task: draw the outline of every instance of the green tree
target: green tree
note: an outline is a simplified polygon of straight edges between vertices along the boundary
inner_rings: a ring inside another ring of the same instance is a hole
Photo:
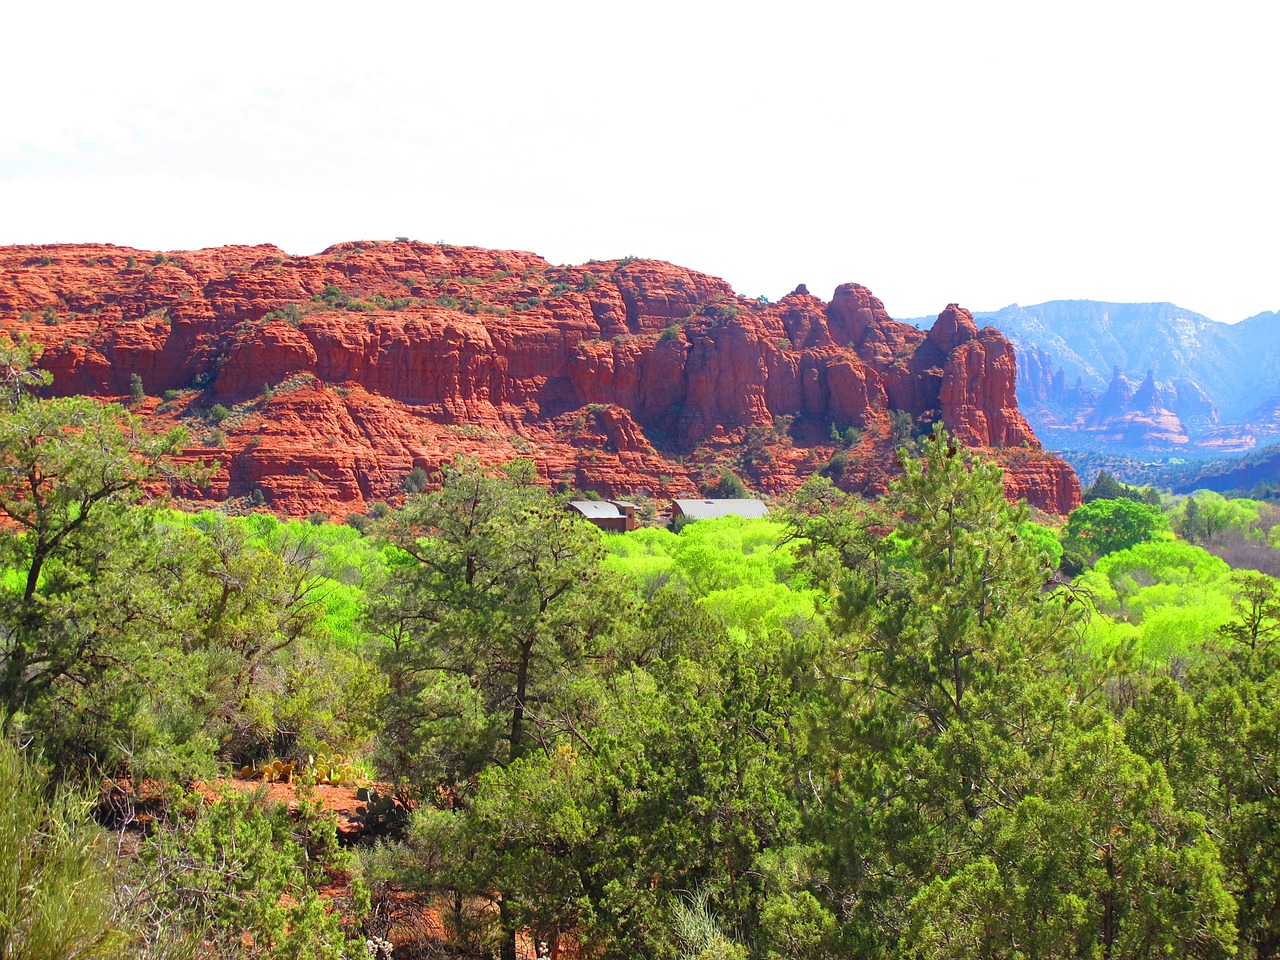
[[[1131,752],[1110,717],[1093,715],[1082,729],[1066,729],[1033,795],[1025,795],[993,810],[977,837],[984,850],[953,873],[936,878],[911,900],[909,925],[902,941],[903,956],[924,958],[1074,958],[1078,957],[1143,958],[1162,956],[1221,958],[1235,956],[1235,904],[1227,890],[1215,843],[1206,835],[1204,818],[1178,810],[1163,770]]]
[[[420,698],[461,697],[475,708],[466,713],[476,724],[461,742],[456,728],[432,749],[421,743],[401,755],[416,766],[436,751],[464,747],[463,753],[423,774],[458,787],[479,768],[519,757],[533,741],[566,732],[566,722],[549,702],[566,672],[592,654],[593,645],[609,632],[622,609],[606,583],[600,536],[536,483],[525,462],[519,462],[502,475],[492,476],[474,463],[447,466],[442,491],[412,498],[390,517],[383,535],[399,550],[371,613],[389,647],[387,664],[392,679],[391,706],[425,719],[434,713]],[[432,723],[412,723],[405,731],[411,738],[431,732]]]
[[[1100,499],[1118,499],[1122,498],[1137,499],[1129,496],[1130,488],[1120,482],[1113,476],[1105,470],[1100,470],[1094,482],[1083,494],[1083,501],[1087,503]]]
[[[241,763],[268,755],[288,732],[312,744],[335,734],[334,726],[323,724],[322,715],[299,712],[299,701],[315,706],[316,679],[326,673],[353,685],[362,672],[334,651],[319,664],[313,658],[327,648],[322,634],[327,582],[319,573],[320,557],[313,527],[278,528],[266,538],[254,538],[246,521],[209,513],[185,522],[162,523],[155,537],[157,551],[149,581],[160,602],[150,624],[157,641],[148,647],[158,669],[167,671],[168,682],[148,692],[148,709],[158,743],[204,742],[227,758]],[[376,689],[365,680],[364,690]]]
[[[1271,649],[1280,633],[1280,586],[1274,578],[1251,571],[1240,571],[1232,573],[1231,578],[1235,593],[1232,603],[1236,619],[1219,628],[1217,636],[1235,647],[1237,655],[1242,654],[1246,670],[1264,676],[1274,670],[1276,664],[1270,656]]]
[[[625,606],[606,579],[599,533],[535,483],[531,463],[517,462],[500,475],[491,475],[474,462],[446,466],[441,491],[412,498],[389,518],[383,533],[396,549],[386,581],[375,589],[374,621],[386,643],[389,680],[385,760],[397,775],[408,778],[417,788],[470,812],[460,825],[474,829],[484,810],[473,806],[473,777],[491,767],[510,768],[535,747],[545,756],[560,742],[580,742],[592,699],[581,697],[577,678],[594,659],[608,656],[604,645]],[[533,849],[528,838],[513,845],[501,844],[507,858],[480,877],[472,873],[470,895],[496,890],[505,957],[513,957],[521,884],[503,864],[526,862]]]
[[[1016,663],[1034,663],[1060,649],[1066,638],[1056,603],[1042,598],[1042,590],[1051,577],[1049,558],[1032,539],[1019,536],[1020,525],[1026,520],[1026,505],[1014,507],[1005,500],[1000,467],[980,461],[958,447],[939,426],[923,443],[923,460],[904,458],[904,474],[892,487],[887,507],[898,516],[897,533],[904,550],[902,560],[867,579],[847,581],[839,608],[847,633],[864,636],[853,652],[874,686],[898,698],[939,734],[966,716],[967,698],[975,687],[1004,674]],[[1027,625],[1022,613],[1033,608],[1048,613],[1051,605],[1056,614]]]
[[[1182,783],[1186,802],[1203,811],[1221,847],[1230,885],[1239,904],[1241,939],[1258,958],[1275,956],[1280,949],[1280,842],[1275,826],[1280,819],[1280,676],[1273,674],[1264,681],[1242,680],[1232,669],[1220,673],[1223,683],[1210,685],[1200,696],[1194,732],[1205,743],[1200,774]]]
[[[1054,676],[1065,654],[1075,619],[1068,595],[1045,592],[1053,560],[1036,537],[1020,535],[1027,508],[1006,502],[999,470],[958,447],[940,427],[922,442],[921,461],[901,452],[905,473],[893,483],[882,512],[856,503],[818,510],[804,522],[807,566],[832,590],[831,617],[836,646],[817,662],[828,688],[816,756],[826,765],[816,834],[830,848],[828,885],[847,915],[846,951],[885,957],[908,927],[910,899],[938,877],[948,877],[984,846],[985,823],[1037,782],[1033,772],[1049,751],[1042,734],[1064,721],[1063,678]]]
[[[0,704],[11,720],[48,692],[59,679],[85,666],[92,667],[103,650],[100,631],[76,629],[63,608],[106,558],[102,538],[110,532],[120,511],[140,495],[145,484],[161,479],[168,459],[186,440],[182,429],[160,437],[148,436],[124,409],[80,398],[41,400],[22,397],[0,419],[0,511],[18,526],[18,534],[5,539],[6,560],[19,572],[18,580],[7,580],[0,595],[0,619],[6,625],[0,647]]]
[[[129,395],[130,403],[133,407],[142,402],[145,398],[145,388],[141,376],[136,372],[131,374],[130,378]]]
[[[1194,544],[1202,542],[1208,539],[1205,521],[1201,516],[1199,503],[1195,497],[1188,497],[1184,507],[1183,513],[1177,525],[1178,533],[1189,542]]]
[[[743,481],[734,473],[727,468],[721,470],[715,482],[706,489],[706,496],[713,498],[740,499],[748,497],[749,493]]]
[[[915,425],[911,414],[907,411],[899,409],[889,410],[890,435],[894,440],[905,441],[911,438]]]
[[[1093,557],[1103,556],[1115,551],[1127,549],[1145,541],[1156,539],[1168,530],[1168,521],[1157,507],[1126,499],[1094,500],[1072,511],[1064,532],[1064,549],[1076,550]]]

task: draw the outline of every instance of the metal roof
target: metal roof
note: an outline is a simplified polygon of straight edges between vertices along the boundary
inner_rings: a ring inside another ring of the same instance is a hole
[[[625,516],[619,507],[612,503],[605,501],[570,501],[569,506],[589,518],[617,518]]]
[[[762,518],[768,515],[768,507],[759,499],[677,499],[673,501],[681,514],[693,520],[708,519],[732,515],[747,518]]]

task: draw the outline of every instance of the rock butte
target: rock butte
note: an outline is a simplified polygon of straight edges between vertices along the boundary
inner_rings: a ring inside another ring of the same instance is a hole
[[[977,329],[969,312],[950,304],[927,333],[891,319],[868,288],[846,283],[827,304],[800,288],[773,304],[737,296],[724,281],[663,262],[636,258],[556,267],[532,253],[401,241],[340,243],[313,257],[292,257],[272,245],[232,246],[166,254],[95,244],[0,247],[0,323],[41,343],[55,393],[123,399],[136,372],[148,395],[136,408],[155,429],[185,422],[194,441],[186,456],[216,463],[211,485],[188,496],[217,502],[261,489],[272,509],[296,517],[318,511],[340,517],[397,494],[415,465],[429,471],[462,454],[494,463],[528,455],[547,481],[616,496],[643,493],[663,498],[694,491],[723,467],[734,468],[754,489],[773,494],[792,491],[836,454],[831,428],[859,427],[862,440],[840,457],[842,487],[882,493],[895,466],[889,411],[904,411],[922,425],[939,419],[961,440],[1003,463],[1009,496],[1061,515],[1079,503],[1078,479],[1064,462],[1044,452],[1016,405],[1014,350],[995,328]]]

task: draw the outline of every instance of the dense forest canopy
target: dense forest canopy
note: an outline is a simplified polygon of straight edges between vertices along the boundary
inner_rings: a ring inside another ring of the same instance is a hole
[[[29,350],[9,347],[0,434],[0,508],[7,517],[0,591],[0,778],[12,813],[0,822],[0,956],[357,956],[383,952],[381,910],[406,895],[430,904],[442,926],[426,940],[443,955],[516,955],[526,936],[584,956],[680,958],[1021,958],[1274,957],[1279,946],[1280,595],[1264,564],[1237,561],[1273,550],[1267,506],[1206,495],[1177,499],[1116,490],[1081,507],[1060,532],[1036,524],[1004,499],[1000,473],[940,431],[903,448],[904,474],[880,502],[865,502],[816,477],[769,520],[724,519],[606,536],[571,512],[518,461],[497,472],[463,461],[362,528],[169,510],[157,499],[182,436],[145,437],[121,407],[32,397]],[[321,783],[360,783],[364,830],[352,845],[313,793]],[[231,783],[233,768],[260,779],[295,775],[300,804],[291,812]],[[106,827],[135,836],[135,843],[108,842]]]

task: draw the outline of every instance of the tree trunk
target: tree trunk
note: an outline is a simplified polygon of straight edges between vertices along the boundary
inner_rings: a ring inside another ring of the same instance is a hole
[[[516,939],[516,934],[505,899],[500,899],[498,904],[500,925],[502,932],[502,941],[500,951],[500,960],[517,960]]]
[[[512,713],[510,733],[510,760],[518,759],[523,750],[523,725],[528,678],[533,642],[529,640],[522,644],[520,651],[520,659],[517,671],[517,683],[514,707]]]

